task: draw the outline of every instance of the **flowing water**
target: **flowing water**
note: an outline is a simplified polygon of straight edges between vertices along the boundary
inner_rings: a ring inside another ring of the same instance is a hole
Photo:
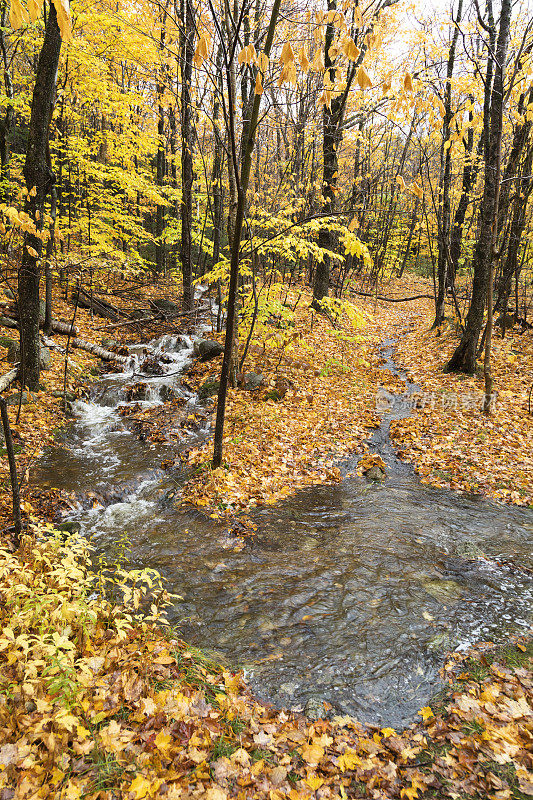
[[[152,445],[141,441],[120,415],[120,407],[128,403],[128,388],[143,382],[149,384],[141,404],[159,405],[168,385],[183,398],[185,413],[200,410],[197,397],[184,384],[179,374],[192,358],[192,340],[186,337],[168,337],[132,349],[132,359],[123,373],[106,376],[95,386],[91,401],[75,403],[75,418],[59,446],[45,453],[33,481],[78,493],[95,492],[104,505],[86,510],[81,502],[72,515],[100,551],[112,552],[114,542],[126,531],[132,546],[132,566],[157,568],[168,580],[170,590],[183,596],[169,615],[188,642],[220,651],[232,665],[244,666],[255,692],[276,704],[300,709],[311,695],[329,701],[338,712],[352,714],[365,721],[400,726],[408,723],[436,689],[443,653],[482,640],[505,641],[509,634],[531,629],[533,511],[504,507],[470,496],[423,487],[411,468],[397,458],[389,438],[390,420],[410,414],[410,402],[400,403],[381,392],[382,422],[370,440],[372,451],[380,453],[388,468],[384,482],[348,476],[339,484],[304,489],[277,507],[255,511],[257,534],[239,551],[225,528],[195,512],[178,511],[168,500],[177,482],[160,469],[161,460],[181,446],[191,445],[191,434],[183,433],[182,445]],[[383,343],[384,367],[399,375],[392,360],[393,342]],[[153,359],[163,360],[163,376],[145,374]],[[207,425],[192,435],[199,441],[209,433]],[[406,381],[404,399],[408,400],[415,387]],[[355,468],[355,459],[344,464],[346,474]]]

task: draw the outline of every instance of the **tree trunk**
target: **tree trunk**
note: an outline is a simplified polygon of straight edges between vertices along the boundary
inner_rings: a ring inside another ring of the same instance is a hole
[[[183,311],[192,310],[194,296],[192,282],[192,198],[193,176],[193,122],[191,100],[191,86],[194,51],[194,36],[195,32],[193,10],[191,0],[182,0],[181,15],[182,32],[180,47],[182,85],[181,102],[181,161],[182,183],[181,220],[181,237],[180,254],[183,282],[183,297],[182,301]]]
[[[38,63],[30,119],[24,174],[29,195],[26,204],[26,211],[30,216],[39,232],[43,225],[45,198],[56,180],[51,168],[49,148],[49,130],[53,109],[61,44],[61,38],[55,7],[52,2],[49,11],[43,44]],[[30,231],[26,236],[18,278],[21,348],[21,363],[22,383],[34,392],[39,390],[39,357],[40,353],[39,334],[39,288],[40,270],[39,261],[42,248],[42,239]]]
[[[469,127],[466,138],[463,142],[464,146],[464,160],[461,195],[456,210],[451,231],[450,244],[450,251],[449,278],[448,285],[454,285],[456,273],[459,267],[459,259],[461,255],[463,230],[466,214],[477,175],[479,161],[481,157],[483,146],[483,136],[479,140],[475,161],[473,161],[474,132],[472,127]],[[473,119],[472,110],[469,115],[471,123]],[[473,95],[469,99],[474,102]]]
[[[164,137],[165,131],[165,111],[163,106],[164,82],[166,68],[161,64],[158,69],[158,79],[156,90],[158,105],[158,139],[156,159],[156,183],[162,194],[166,170],[166,149]],[[156,269],[158,274],[165,274],[166,268],[166,245],[164,240],[165,220],[165,204],[158,202],[156,208],[155,232],[156,246]],[[160,36],[160,44],[161,58],[164,58],[166,35],[166,25],[167,5],[162,10]]]
[[[324,104],[323,113],[323,172],[322,193],[324,200],[322,210],[324,214],[329,215],[334,211],[338,171],[338,162],[337,149],[342,137],[340,129],[340,119],[344,106],[343,93],[332,99],[330,105]],[[312,306],[319,310],[322,299],[328,295],[330,278],[331,262],[329,255],[325,254],[322,259],[317,263],[314,280]],[[336,70],[330,55],[330,50],[335,34],[335,27],[331,21],[326,26],[324,53],[325,73],[333,86],[336,76]],[[319,247],[328,250],[333,250],[333,232],[323,225],[319,232],[318,243]],[[328,11],[335,11],[337,7],[336,0],[328,0]]]
[[[491,323],[492,319],[491,289],[493,266],[495,251],[499,190],[504,97],[504,78],[511,19],[511,0],[502,0],[499,30],[495,56],[492,50],[487,56],[495,61],[495,72],[489,107],[489,120],[484,120],[484,127],[489,131],[487,147],[484,154],[485,165],[484,186],[479,232],[474,254],[474,276],[471,300],[461,341],[445,369],[474,375],[476,368],[476,357],[479,338],[483,323],[485,304],[489,299],[489,319],[487,329],[487,343],[490,350]],[[490,26],[495,30],[493,21]],[[492,393],[486,389],[486,394]]]
[[[451,209],[450,208],[450,191],[452,174],[451,165],[451,149],[450,128],[452,117],[452,80],[455,62],[455,56],[459,30],[458,25],[461,21],[462,11],[462,0],[458,0],[458,5],[455,25],[448,56],[446,81],[444,97],[444,105],[445,111],[442,130],[441,163],[441,183],[438,234],[438,289],[434,327],[441,325],[445,315],[445,308],[446,290],[448,282],[448,268]]]
[[[218,395],[212,466],[216,468],[222,465],[224,420],[230,365],[232,354],[237,292],[239,276],[240,244],[246,206],[246,199],[250,175],[252,154],[258,121],[261,95],[255,94],[249,123],[243,130],[240,176],[236,173],[238,195],[234,234],[231,246],[230,276],[224,353]],[[228,100],[232,158],[235,167],[237,167],[237,157],[234,124],[235,96],[231,89],[231,63],[227,71]],[[264,47],[264,54],[269,58],[280,8],[281,0],[274,0]]]
[[[4,30],[6,26],[7,8],[8,7],[7,0],[3,0],[0,11],[0,47],[3,65],[5,94],[7,99],[5,112],[3,116],[0,120],[0,156],[1,174],[3,178],[8,177],[10,156],[10,140],[13,126],[14,112],[12,105],[14,94],[6,43],[4,34]]]

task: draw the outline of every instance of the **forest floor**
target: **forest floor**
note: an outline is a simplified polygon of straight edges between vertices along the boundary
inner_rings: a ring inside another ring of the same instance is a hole
[[[90,574],[82,542],[44,536],[42,527],[35,539],[28,537],[16,555],[0,549],[0,797],[4,800],[43,798],[101,800],[229,800],[318,800],[368,797],[383,800],[425,798],[525,800],[533,795],[532,692],[533,646],[519,640],[499,650],[480,648],[466,656],[455,655],[445,667],[446,689],[420,712],[421,720],[404,731],[362,725],[349,716],[311,720],[302,715],[276,710],[252,698],[240,675],[225,671],[174,635],[106,600],[106,591],[117,580],[129,610],[141,596],[139,575],[127,589],[128,575],[107,569]],[[162,598],[157,584],[147,605]],[[329,716],[327,705],[315,715]]]
[[[312,798],[485,798],[522,800],[533,795],[532,728],[532,646],[525,641],[452,659],[445,671],[450,691],[421,711],[421,721],[402,733],[360,725],[350,718],[311,720],[261,705],[249,694],[240,677],[227,673],[148,620],[132,620],[126,611],[93,591],[102,587],[102,575],[89,575],[80,543],[31,537],[19,552],[0,551],[0,727],[0,800],[35,798],[175,798],[301,800]],[[199,471],[185,488],[184,499],[215,515],[239,512],[261,503],[274,503],[303,485],[339,480],[338,461],[350,451],[363,455],[362,469],[374,462],[365,440],[379,421],[374,403],[379,384],[400,393],[403,383],[380,369],[379,344],[387,337],[398,338],[396,361],[420,387],[422,399],[410,418],[396,424],[393,435],[403,457],[411,461],[425,482],[454,489],[468,489],[508,503],[533,504],[530,481],[533,426],[526,404],[533,361],[532,331],[495,336],[495,387],[499,392],[495,413],[488,419],[480,413],[482,378],[445,375],[440,371],[458,336],[450,325],[431,332],[431,300],[394,304],[356,298],[363,315],[343,315],[336,325],[309,310],[307,296],[298,290],[286,298],[294,310],[262,321],[243,371],[261,373],[265,383],[255,392],[233,389],[229,396],[223,468],[213,472],[208,467],[210,444],[189,453],[189,463]],[[10,408],[22,477],[65,419],[59,394],[63,387],[64,354],[51,349],[51,368],[42,374],[46,387],[22,407],[19,422]],[[101,337],[138,341],[138,330],[113,326],[79,309],[76,321],[82,338],[98,343]],[[77,349],[70,355],[68,390],[82,396],[97,374],[93,357]],[[58,497],[24,485],[25,519],[49,517]],[[411,277],[379,289],[390,298],[429,293],[427,282]],[[219,361],[193,367],[189,379],[198,386],[215,377]],[[9,520],[9,491],[6,477],[0,489],[1,523]],[[69,320],[73,308],[59,300],[55,315]],[[176,299],[174,291],[149,289],[152,296]],[[168,331],[158,324],[145,333],[147,339]],[[7,477],[4,449],[1,468]],[[131,301],[112,300],[132,308]]]

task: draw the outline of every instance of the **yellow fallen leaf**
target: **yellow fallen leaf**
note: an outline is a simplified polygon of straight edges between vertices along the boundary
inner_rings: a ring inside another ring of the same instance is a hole
[[[130,785],[128,791],[134,795],[135,800],[141,800],[148,795],[151,787],[151,782],[146,779],[143,775],[139,774],[136,777]]]
[[[166,734],[162,729],[157,735],[154,740],[156,747],[163,752],[168,750],[173,740],[171,736],[167,732]]]
[[[318,764],[324,755],[324,751],[323,747],[316,743],[304,744],[300,750],[303,760],[310,764]]]
[[[317,776],[308,776],[304,782],[315,792],[324,783],[323,779],[322,779]]]
[[[338,765],[342,772],[355,769],[357,766],[361,766],[362,763],[361,759],[357,754],[355,750],[349,748],[338,758]]]

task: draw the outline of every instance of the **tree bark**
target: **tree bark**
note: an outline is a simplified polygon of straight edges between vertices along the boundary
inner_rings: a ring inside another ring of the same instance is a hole
[[[456,20],[448,57],[444,101],[445,112],[443,121],[441,155],[441,176],[439,217],[438,234],[438,290],[437,294],[434,327],[441,325],[444,319],[445,311],[446,290],[448,282],[448,265],[451,211],[450,206],[450,193],[452,173],[451,166],[451,149],[450,128],[452,117],[452,80],[454,69],[456,48],[459,32],[458,26],[462,16],[462,0],[458,0]]]
[[[49,130],[55,97],[57,74],[61,45],[61,37],[55,7],[52,2],[49,10],[44,39],[38,63],[33,96],[24,173],[27,189],[29,193],[25,208],[39,233],[43,225],[45,199],[55,181],[55,176],[51,168],[49,148]],[[31,231],[26,235],[21,264],[18,276],[18,287],[21,330],[21,363],[22,383],[33,391],[39,390],[39,299],[40,257],[42,249],[42,239]]]
[[[182,0],[181,13],[182,30],[180,50],[182,83],[181,102],[181,162],[182,184],[181,219],[181,239],[180,254],[183,282],[183,295],[182,304],[184,312],[192,309],[194,297],[192,282],[192,214],[193,160],[193,120],[191,100],[191,86],[194,51],[194,39],[195,31],[193,10],[191,0]]]
[[[240,245],[246,206],[246,199],[250,175],[252,155],[258,122],[261,95],[255,93],[249,124],[243,129],[242,146],[242,155],[240,175],[236,173],[238,194],[234,234],[231,246],[230,276],[224,353],[219,385],[212,466],[216,468],[222,465],[224,420],[230,365],[232,354],[237,292],[239,277]],[[230,132],[232,140],[231,145],[234,166],[237,167],[236,143],[234,133],[234,109],[235,97],[231,90],[231,64],[229,64],[227,79]],[[281,4],[281,0],[274,0],[263,52],[269,57]]]
[[[499,189],[504,98],[504,79],[511,20],[511,0],[502,0],[499,29],[495,54],[492,50],[488,55],[488,59],[494,59],[495,72],[489,107],[489,120],[484,120],[488,133],[488,145],[484,153],[485,161],[484,188],[479,232],[474,255],[474,274],[472,296],[461,340],[445,370],[474,374],[476,369],[476,359],[478,342],[483,324],[485,303],[489,303],[489,320],[487,324],[487,336],[489,349],[492,329],[492,291],[493,267],[495,252]]]

